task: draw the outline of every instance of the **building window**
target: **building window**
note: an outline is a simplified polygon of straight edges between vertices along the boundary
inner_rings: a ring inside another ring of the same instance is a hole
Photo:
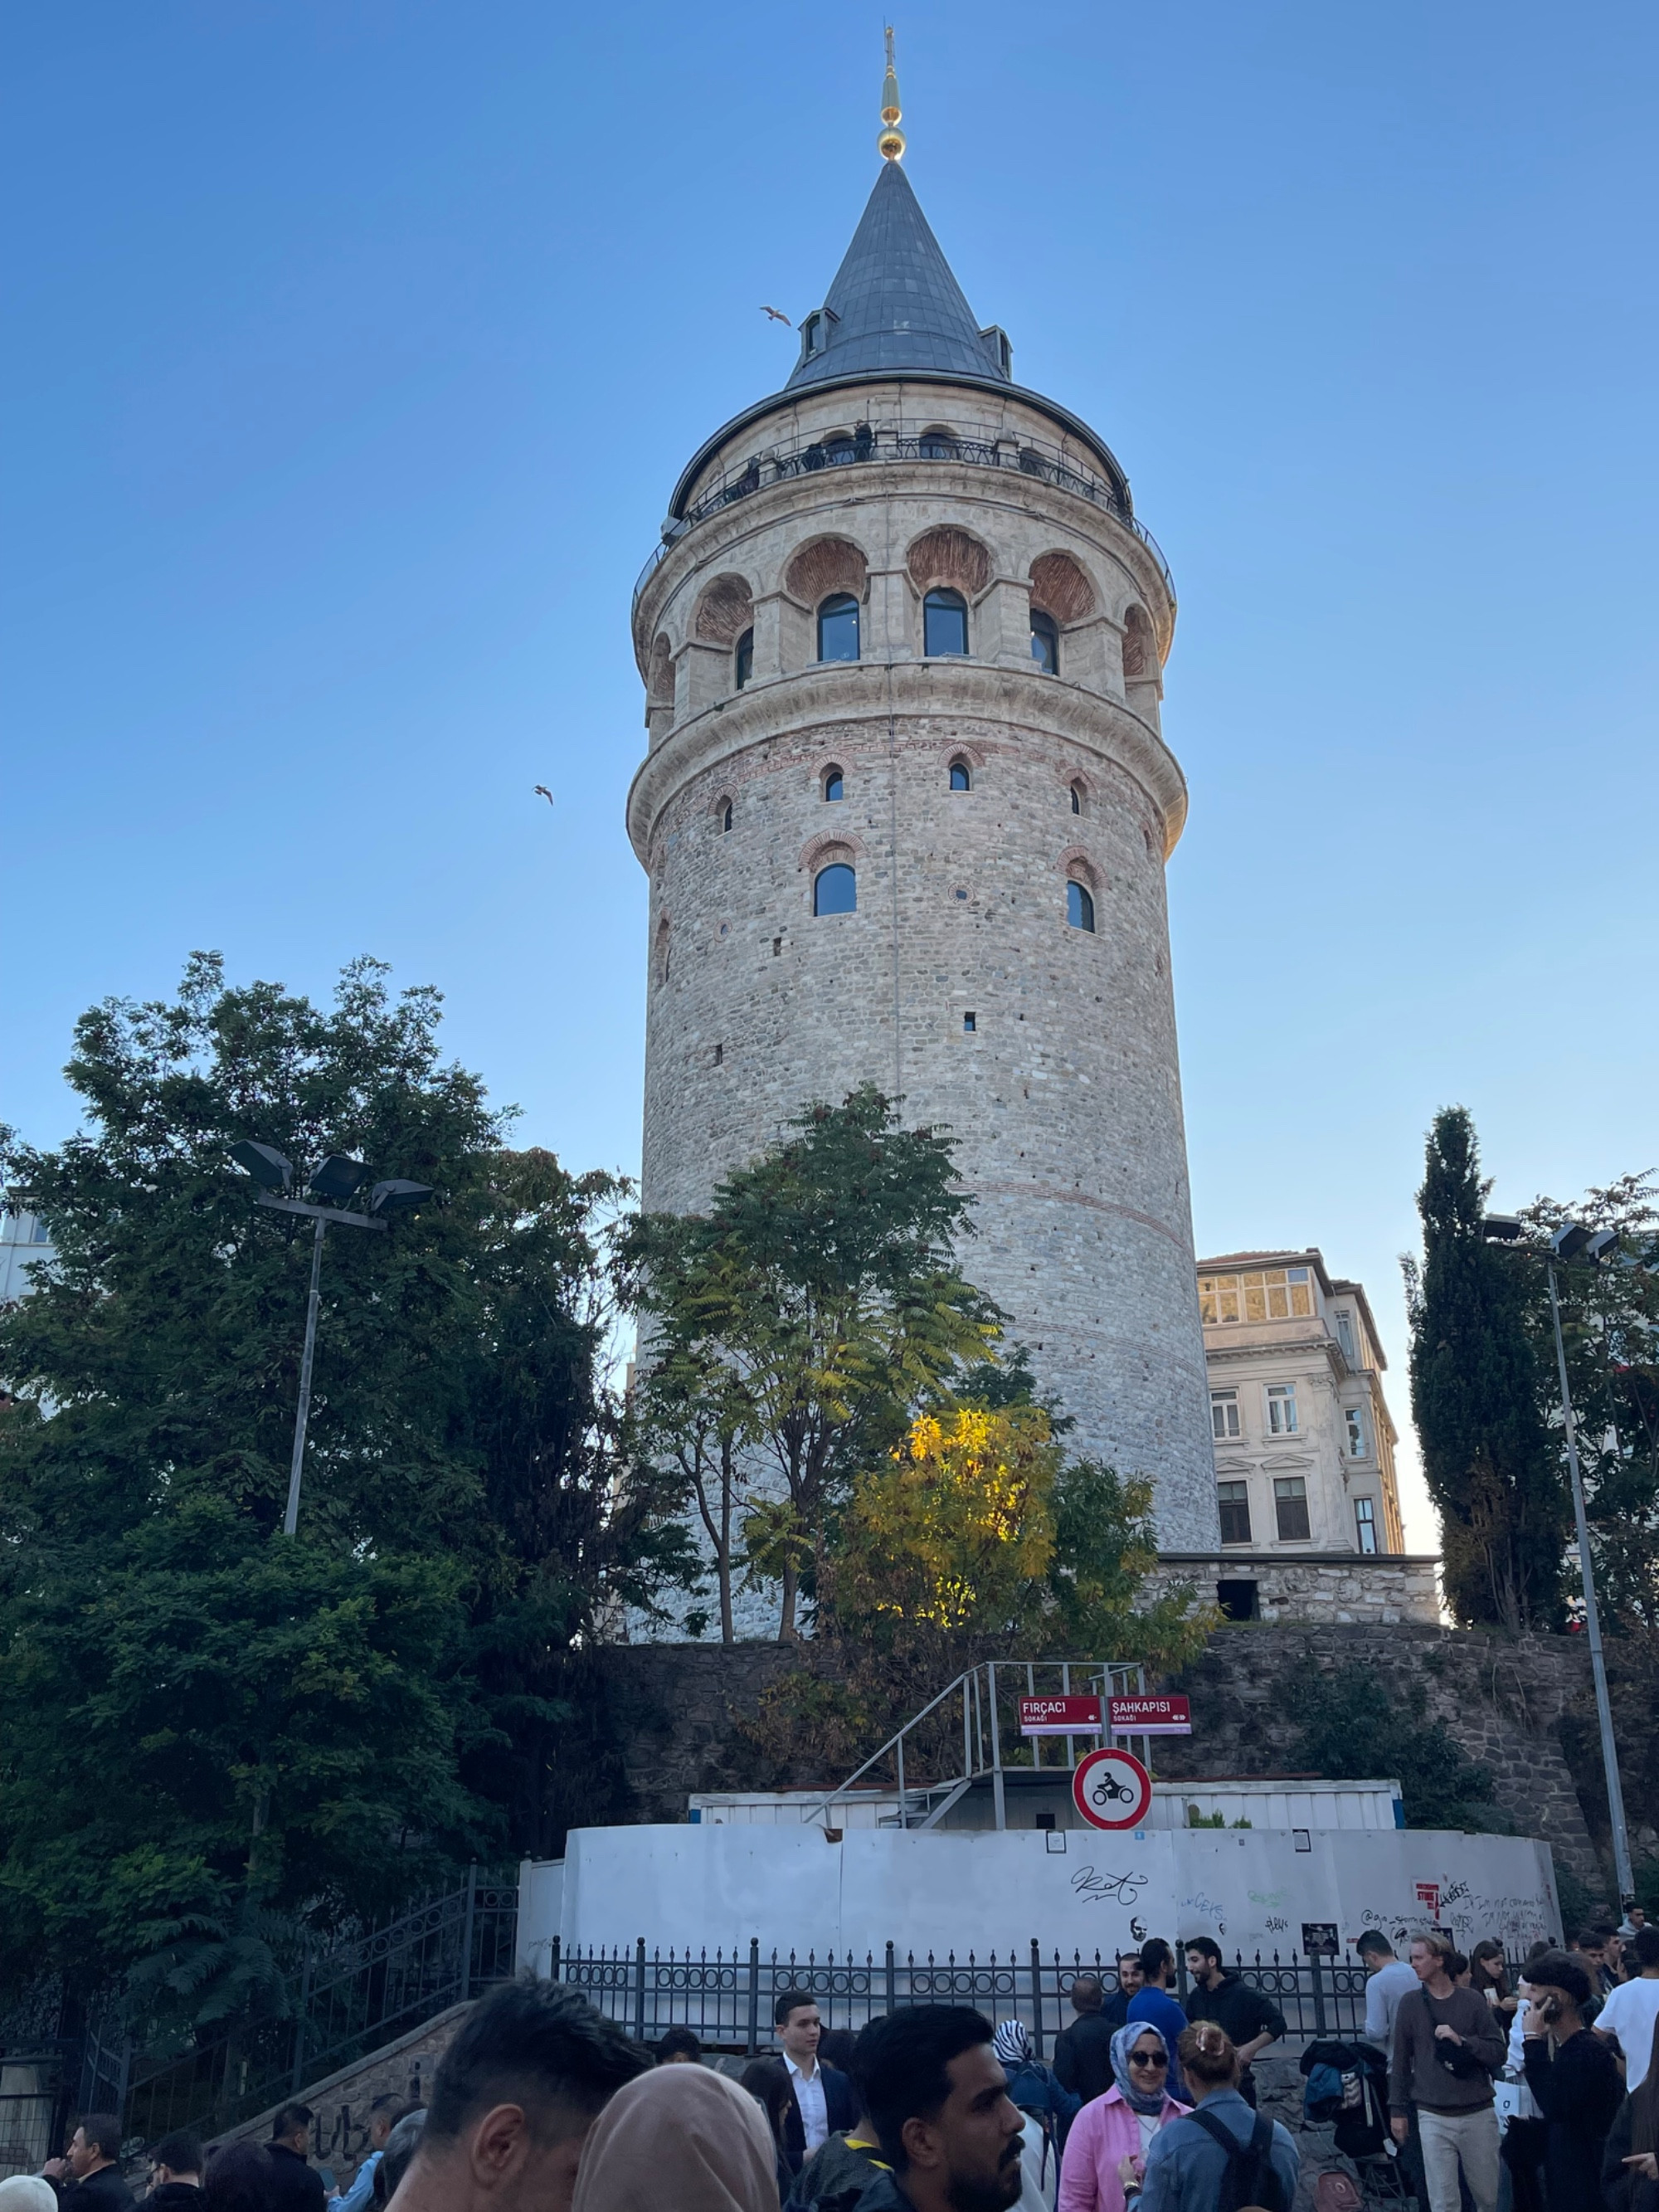
[[[1239,1438],[1241,1433],[1237,1391],[1233,1389],[1211,1391],[1212,1435],[1217,1442]]]
[[[734,652],[734,671],[735,688],[740,690],[746,686],[752,676],[754,648],[754,633],[752,628],[744,630],[737,641]]]
[[[1069,880],[1066,886],[1067,921],[1072,927],[1091,933],[1096,929],[1094,902],[1090,890],[1075,880]]]
[[[1280,1541],[1306,1541],[1311,1536],[1305,1480],[1301,1477],[1274,1478],[1273,1487],[1278,1536]]]
[[[1357,1351],[1352,1316],[1346,1310],[1341,1310],[1335,1314],[1335,1324],[1340,1346],[1346,1358],[1351,1365],[1358,1365]]]
[[[1071,811],[1074,816],[1080,816],[1083,811],[1083,791],[1080,784],[1073,783],[1070,787],[1070,804]]]
[[[1351,1459],[1359,1459],[1368,1455],[1368,1435],[1364,1408],[1359,1405],[1345,1408],[1344,1416],[1346,1452]]]
[[[851,464],[857,457],[854,439],[849,434],[840,434],[825,441],[824,449],[827,459],[831,465]]]
[[[949,775],[949,787],[953,792],[968,792],[971,787],[971,774],[967,763],[957,761],[951,764]]]
[[[1297,1427],[1295,1384],[1267,1385],[1267,1424],[1269,1433],[1275,1436],[1286,1436],[1297,1433]]]
[[[813,890],[813,911],[816,917],[855,912],[856,908],[855,872],[853,867],[843,863],[834,863],[820,871],[815,879]]]
[[[1310,1270],[1304,1267],[1200,1276],[1200,1318],[1205,1324],[1258,1322],[1311,1316],[1314,1311]]]
[[[720,812],[720,825],[722,833],[730,833],[733,825],[733,802],[728,799],[724,804]]]
[[[1058,627],[1053,617],[1043,612],[1034,611],[1030,617],[1030,647],[1032,659],[1040,670],[1051,674],[1058,673]]]
[[[1217,1604],[1224,1619],[1235,1621],[1254,1620],[1260,1618],[1259,1583],[1254,1579],[1222,1579],[1216,1583]]]
[[[844,799],[844,787],[843,774],[838,766],[832,766],[825,770],[823,781],[823,796],[825,802],[839,802]]]
[[[1252,1540],[1247,1484],[1243,1480],[1218,1483],[1218,1496],[1221,1540],[1223,1544],[1249,1544]]]
[[[823,349],[825,343],[823,314],[816,312],[805,319],[800,327],[803,359],[809,359]]]
[[[860,658],[860,623],[858,601],[851,594],[836,593],[825,599],[819,607],[817,617],[818,661],[857,661]]]
[[[939,426],[933,426],[924,431],[919,441],[919,451],[921,458],[933,459],[955,458],[957,452],[957,441],[949,430]]]
[[[1355,1498],[1354,1506],[1358,1548],[1362,1554],[1375,1555],[1378,1550],[1374,1501],[1368,1496]]]
[[[976,1034],[976,1014],[973,1012],[965,1012],[963,1017],[963,1030],[965,1034]]]
[[[966,656],[969,651],[967,605],[962,595],[953,590],[943,589],[928,592],[924,601],[924,652],[931,657]]]

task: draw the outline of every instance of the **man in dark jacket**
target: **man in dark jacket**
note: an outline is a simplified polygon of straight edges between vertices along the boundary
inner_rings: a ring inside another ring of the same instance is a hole
[[[1111,2018],[1104,2002],[1101,1982],[1092,1975],[1079,1975],[1069,1993],[1075,2017],[1072,2024],[1060,2032],[1055,2039],[1054,2072],[1061,2087],[1088,2103],[1114,2087],[1109,2047],[1116,2028],[1125,2024],[1124,2017]],[[1137,1985],[1139,1979],[1139,1954],[1133,1954]],[[1123,2014],[1127,2014],[1127,1998],[1119,1991]]]
[[[136,2203],[121,2173],[118,2164],[121,2130],[118,2117],[106,2113],[86,2114],[77,2125],[65,2156],[48,2161],[42,2172],[53,2185],[63,2205],[74,2208],[74,2212],[124,2212]]]
[[[1237,2087],[1253,2109],[1257,2103],[1250,2068],[1253,2058],[1268,2044],[1285,2035],[1286,2024],[1281,2013],[1261,1991],[1244,1983],[1241,1972],[1224,1967],[1220,1948],[1214,1940],[1206,1936],[1189,1939],[1185,1945],[1187,1966],[1193,1984],[1184,2007],[1189,2023],[1208,2019],[1218,2024],[1237,2048],[1243,2069]]]
[[[1546,2198],[1551,2212],[1601,2212],[1601,2172],[1607,2139],[1625,2098],[1615,2063],[1606,2044],[1586,2027],[1583,2015],[1593,1996],[1589,1980],[1574,1958],[1558,1951],[1528,1961],[1525,1974],[1532,1996],[1522,2021],[1525,2081],[1547,2124],[1544,2162]]]
[[[196,2212],[201,2203],[204,2161],[202,2143],[194,2135],[180,2130],[159,2141],[149,2151],[152,2186],[144,2202],[147,2212]]]
[[[313,2112],[302,2104],[291,2103],[280,2108],[275,2117],[268,2150],[271,2160],[273,2212],[323,2212],[327,2197],[320,2174],[308,2164]]]

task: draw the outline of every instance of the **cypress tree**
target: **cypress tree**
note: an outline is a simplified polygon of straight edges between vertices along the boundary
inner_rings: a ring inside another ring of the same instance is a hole
[[[1428,1134],[1425,1181],[1417,1198],[1425,1236],[1422,1273],[1407,1265],[1412,1399],[1427,1485],[1442,1519],[1444,1594],[1455,1618],[1462,1625],[1554,1630],[1563,1625],[1563,1557],[1570,1525],[1570,1503],[1557,1455],[1540,1411],[1539,1378],[1525,1317],[1532,1287],[1524,1267],[1485,1239],[1482,1224],[1488,1185],[1480,1179],[1475,1132],[1466,1109],[1443,1109]]]

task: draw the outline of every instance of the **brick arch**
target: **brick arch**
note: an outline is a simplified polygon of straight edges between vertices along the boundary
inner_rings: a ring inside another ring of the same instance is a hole
[[[941,757],[947,769],[951,763],[959,759],[966,763],[976,771],[984,766],[990,756],[986,748],[980,744],[957,739],[944,749]]]
[[[1123,618],[1123,672],[1126,680],[1146,679],[1155,675],[1157,665],[1156,645],[1151,622],[1144,609],[1133,603],[1126,609]]]
[[[1030,571],[1032,605],[1064,624],[1080,621],[1094,611],[1097,601],[1095,591],[1081,565],[1070,555],[1062,551],[1050,551],[1033,561]]]
[[[969,601],[977,598],[988,585],[993,571],[992,556],[983,544],[963,529],[945,525],[923,532],[907,550],[906,568],[919,594],[940,586],[958,589]]]
[[[1065,849],[1056,864],[1056,872],[1066,880],[1073,878],[1085,884],[1097,897],[1104,887],[1105,879],[1103,872],[1084,848],[1075,845]]]
[[[845,592],[861,600],[866,591],[868,564],[864,552],[850,540],[838,537],[824,537],[813,541],[800,549],[790,561],[784,579],[786,591],[800,604],[815,609],[825,597]]]
[[[696,637],[702,641],[732,647],[744,629],[753,626],[753,599],[748,582],[739,575],[726,573],[715,578],[705,589],[698,602],[694,627]]]
[[[862,860],[865,851],[863,841],[854,833],[838,831],[822,834],[809,840],[801,848],[798,860],[798,869],[814,876],[823,867],[838,861],[854,866]]]
[[[648,665],[647,685],[649,702],[652,708],[671,707],[674,704],[675,680],[671,645],[666,635],[660,633],[653,641]]]

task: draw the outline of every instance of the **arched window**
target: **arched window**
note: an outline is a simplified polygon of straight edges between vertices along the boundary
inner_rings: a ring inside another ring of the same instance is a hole
[[[1078,783],[1073,783],[1070,787],[1070,805],[1072,812],[1075,815],[1081,815],[1083,809],[1083,787]]]
[[[1052,674],[1058,672],[1059,647],[1059,628],[1052,616],[1035,609],[1030,614],[1030,647],[1032,659],[1039,669]]]
[[[816,877],[813,888],[813,911],[815,917],[855,912],[856,908],[855,872],[850,865],[837,862],[823,868]]]
[[[1081,883],[1073,878],[1066,884],[1067,921],[1072,926],[1092,933],[1096,927],[1094,902],[1090,890]]]
[[[938,589],[928,592],[924,601],[924,652],[928,656],[966,656],[969,651],[967,606],[962,594],[951,589]]]
[[[951,763],[949,774],[949,787],[953,792],[968,792],[971,787],[971,773],[967,762],[957,760]]]
[[[919,441],[919,451],[921,458],[933,459],[955,458],[957,451],[957,441],[950,431],[941,426],[933,426],[924,431]]]
[[[824,449],[827,459],[832,465],[849,464],[857,457],[854,438],[848,434],[839,434],[825,441]]]
[[[842,801],[844,798],[843,773],[839,767],[832,765],[825,770],[823,781],[823,796],[826,802]]]
[[[833,594],[820,604],[817,617],[818,658],[820,661],[857,661],[860,658],[860,622],[858,600],[849,593]]]
[[[744,630],[738,638],[734,651],[734,675],[736,690],[745,688],[752,675],[754,648],[754,630],[750,628]]]
[[[733,824],[733,802],[728,799],[722,806],[720,817],[720,826],[722,833],[727,833],[732,830]]]

